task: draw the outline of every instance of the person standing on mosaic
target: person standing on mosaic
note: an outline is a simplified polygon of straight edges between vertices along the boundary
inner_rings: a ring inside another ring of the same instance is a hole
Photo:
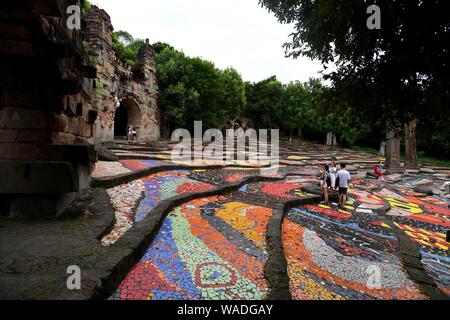
[[[327,203],[329,202],[328,189],[331,183],[330,178],[330,169],[329,165],[323,165],[325,166],[321,167],[320,186],[324,196],[324,202]]]
[[[133,129],[132,125],[128,125],[127,135],[128,141],[129,142],[133,141],[132,140],[132,133]]]
[[[338,171],[337,176],[339,191],[339,203],[340,207],[344,207],[347,202],[347,197],[349,186],[349,182],[351,178],[350,174],[346,169],[346,165],[347,164],[343,163],[340,166],[340,170]]]

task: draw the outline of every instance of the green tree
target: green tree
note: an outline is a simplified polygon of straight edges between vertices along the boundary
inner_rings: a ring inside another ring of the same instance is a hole
[[[226,115],[225,111],[222,107],[221,102],[223,100],[224,92],[221,81],[221,71],[215,67],[213,63],[197,58],[189,58],[190,72],[187,79],[187,86],[196,90],[199,94],[199,101],[198,108],[191,110],[188,115],[188,127],[192,127],[195,120],[202,120],[205,128],[221,128],[225,127],[226,120]]]
[[[251,119],[257,128],[269,128],[274,129],[281,128],[282,124],[282,101],[284,94],[283,84],[274,76],[257,83],[247,83],[246,86],[247,101],[246,116]]]
[[[158,100],[158,104],[161,110],[162,116],[162,124],[163,134],[167,135],[176,128],[185,127],[187,123],[187,114],[190,109],[196,109],[198,105],[198,93],[189,88],[185,84],[189,70],[188,59],[183,53],[176,50],[168,45],[156,45],[156,54],[157,74],[159,90]]]
[[[225,112],[225,116],[230,119],[231,118],[240,118],[244,114],[246,105],[246,101],[245,84],[240,74],[235,69],[231,68],[227,68],[222,72],[221,77],[222,85],[224,90],[224,94],[222,103],[222,107]]]
[[[181,127],[189,129],[193,128],[194,121],[202,121],[204,128],[225,128],[228,118],[239,117],[245,107],[245,87],[241,77],[236,70],[229,68],[223,71],[218,69],[214,64],[197,57],[192,58],[164,43],[156,43],[154,47],[157,65],[157,73],[160,91],[158,103],[162,112],[163,130],[166,135],[175,129]]]
[[[290,140],[292,141],[294,130],[303,128],[308,123],[312,120],[313,113],[313,109],[310,103],[310,98],[309,93],[305,86],[299,82],[292,82],[284,86],[284,97],[282,101],[282,128],[289,130]]]
[[[450,79],[449,61],[450,61],[448,17],[445,0],[424,1],[420,0],[397,1],[387,0],[376,1],[382,12],[382,28],[378,30],[368,30],[366,23],[368,2],[363,0],[297,0],[260,0],[261,5],[273,12],[282,23],[293,23],[295,27],[290,42],[285,45],[288,55],[295,57],[302,55],[321,60],[323,64],[333,63],[337,66],[336,71],[329,74],[336,88],[348,90],[342,94],[347,98],[347,103],[355,112],[371,116],[375,114],[393,128],[399,128],[415,119],[427,119],[432,114],[442,114],[449,100],[448,84]],[[446,112],[447,122],[449,117]]]

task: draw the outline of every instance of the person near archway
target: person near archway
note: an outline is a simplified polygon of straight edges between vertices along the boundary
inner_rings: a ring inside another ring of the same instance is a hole
[[[133,137],[133,127],[132,125],[128,125],[127,135],[128,141],[129,142],[131,142]]]
[[[133,141],[137,141],[137,129],[138,128],[134,127],[132,129],[132,139]]]

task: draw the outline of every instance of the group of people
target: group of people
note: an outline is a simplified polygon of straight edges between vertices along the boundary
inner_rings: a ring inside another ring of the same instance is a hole
[[[128,141],[128,142],[137,141],[137,129],[131,125],[128,125],[127,135]]]
[[[330,189],[334,190],[339,189],[339,206],[344,207],[347,202],[347,197],[349,188],[349,184],[351,177],[350,173],[346,169],[346,164],[344,163],[340,164],[340,170],[337,169],[335,162],[331,162],[331,164],[326,164],[321,166],[320,171],[320,186],[324,196],[324,203],[328,203],[329,199],[328,190]]]
[[[330,164],[325,164],[320,167],[320,186],[324,196],[324,203],[329,203],[329,197],[328,190],[330,189],[334,190],[339,189],[339,206],[344,207],[347,202],[347,197],[349,188],[349,184],[351,177],[350,173],[346,169],[346,164],[344,163],[340,164],[340,170],[337,169],[335,162],[331,162]],[[383,163],[380,161],[374,169],[374,173],[378,176],[379,181],[384,181],[384,170]]]

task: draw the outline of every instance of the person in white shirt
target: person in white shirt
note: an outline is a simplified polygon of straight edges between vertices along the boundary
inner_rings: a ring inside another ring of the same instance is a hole
[[[346,164],[342,163],[340,166],[341,169],[337,172],[337,186],[335,187],[339,187],[339,203],[341,207],[344,207],[347,202],[347,197],[349,186],[349,182],[351,178],[350,174],[346,169]]]

